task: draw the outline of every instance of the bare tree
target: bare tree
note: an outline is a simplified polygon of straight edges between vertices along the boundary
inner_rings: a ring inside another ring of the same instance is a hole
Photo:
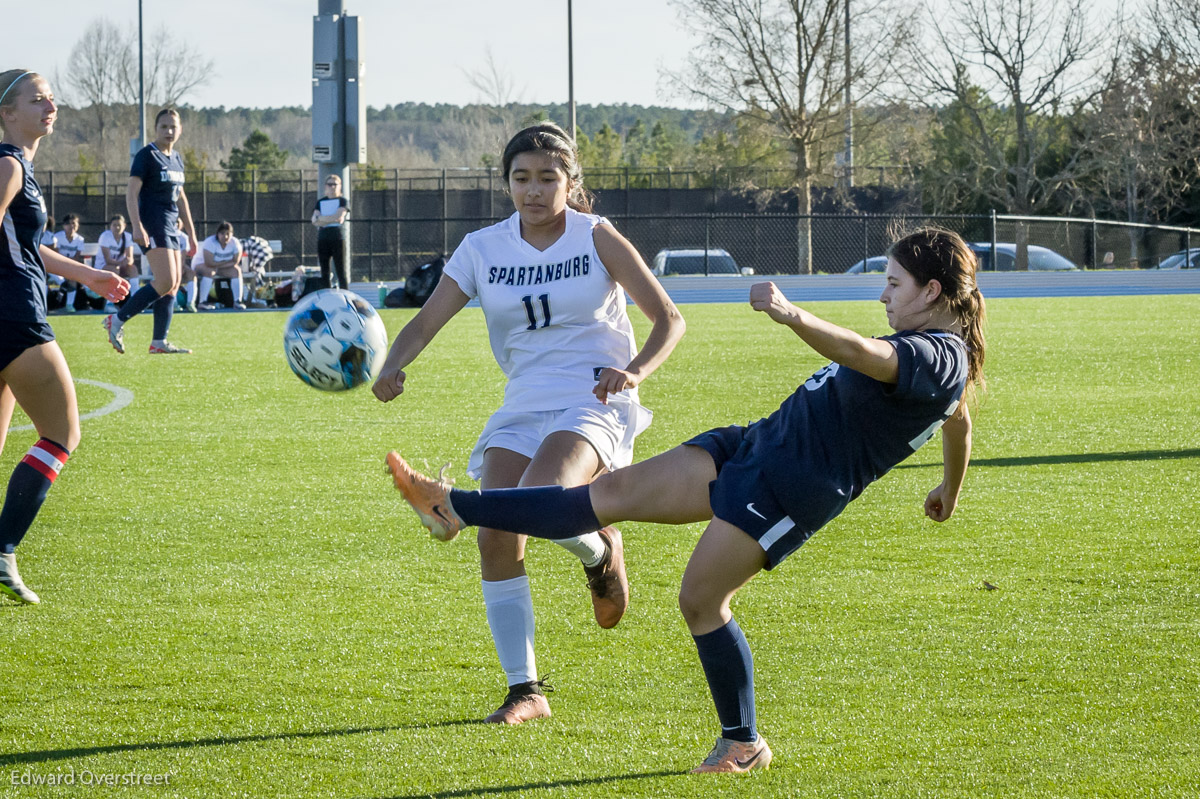
[[[482,66],[470,71],[462,70],[469,84],[478,91],[483,103],[498,108],[502,108],[519,100],[513,77],[497,63],[490,45],[484,47],[484,61]]]
[[[1167,221],[1187,205],[1187,196],[1200,182],[1200,48],[1200,0],[1163,0],[1155,3],[1145,21],[1134,34],[1128,51],[1116,60],[1091,111],[1081,148],[1091,169],[1084,184],[1101,209],[1132,222],[1149,223]],[[1139,236],[1131,230],[1131,251],[1135,259],[1139,258]]]
[[[120,103],[126,102],[124,80],[131,54],[128,35],[108,19],[99,18],[89,23],[72,49],[68,59],[66,79],[55,82],[65,87],[65,99],[77,107],[86,109],[94,121],[98,140],[99,163],[103,166],[106,141],[112,127],[121,117]]]
[[[108,140],[114,126],[135,127],[139,85],[136,28],[122,27],[106,18],[96,18],[89,23],[73,47],[67,63],[66,76],[55,81],[65,87],[65,100],[91,114],[96,127],[98,162],[105,165]],[[151,104],[179,104],[193,90],[211,80],[214,64],[190,45],[177,39],[163,26],[152,38],[152,43],[146,53],[146,98]]]
[[[1181,71],[1200,76],[1200,0],[1155,0],[1149,15],[1150,29],[1148,38],[1155,42],[1164,56],[1174,62]],[[1195,86],[1190,94],[1192,101],[1196,99]]]
[[[793,188],[799,200],[798,257],[800,272],[813,272],[811,231],[812,181],[822,164],[817,159],[822,144],[844,136],[845,94],[849,83],[856,103],[872,97],[896,71],[901,43],[908,36],[910,15],[894,0],[856,0],[852,8],[851,57],[847,59],[845,19],[849,0],[673,0],[682,25],[694,33],[701,42],[682,70],[666,74],[668,82],[677,93],[757,121],[786,144],[793,157]]]
[[[467,119],[464,129],[452,132],[443,129],[438,135],[450,146],[451,139],[461,139],[467,135],[473,140],[466,144],[466,149],[473,157],[478,153],[479,163],[489,167],[496,166],[499,160],[497,154],[518,126],[518,113],[515,109],[515,104],[520,102],[520,95],[524,90],[518,91],[513,76],[497,62],[491,47],[487,45],[484,49],[482,65],[472,70],[461,69],[469,84],[479,93],[481,106],[466,108]]]
[[[972,119],[975,149],[985,161],[986,168],[1000,178],[984,187],[994,201],[1013,213],[1031,213],[1042,199],[1052,196],[1054,184],[1070,178],[1070,174],[1039,175],[1037,166],[1053,141],[1054,116],[1073,101],[1096,90],[1091,60],[1099,48],[1086,23],[1087,6],[1080,0],[954,0],[951,19],[931,28],[937,32],[937,48],[922,48],[917,59],[924,79],[921,89],[959,104]]]
[[[146,55],[145,93],[148,104],[162,106],[177,105],[183,102],[188,94],[211,80],[215,64],[213,59],[205,58],[201,51],[185,41],[181,41],[165,26],[161,26],[151,38],[151,43]],[[127,61],[123,84],[127,102],[136,103],[138,99],[138,83],[137,60],[132,58]],[[136,53],[136,44],[131,31],[129,50]]]
[[[1169,57],[1161,49],[1135,50],[1129,63],[1112,72],[1097,100],[1083,147],[1094,166],[1094,179],[1089,181],[1098,195],[1097,199],[1130,222],[1152,222],[1164,220],[1186,192],[1196,184],[1196,146],[1200,139],[1196,109],[1187,107],[1186,96],[1195,89],[1195,81],[1179,71],[1163,67],[1161,60]]]

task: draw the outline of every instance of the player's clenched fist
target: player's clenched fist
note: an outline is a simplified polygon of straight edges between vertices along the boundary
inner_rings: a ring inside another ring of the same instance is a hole
[[[773,282],[755,283],[750,289],[750,304],[754,310],[767,313],[774,321],[785,324],[796,315],[798,309],[790,302],[786,298],[777,286]]]
[[[407,374],[401,369],[389,369],[385,368],[372,386],[372,393],[382,402],[388,402],[402,394],[404,390],[404,382]]]

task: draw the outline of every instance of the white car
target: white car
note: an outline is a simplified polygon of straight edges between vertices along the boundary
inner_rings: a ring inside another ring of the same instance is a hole
[[[728,251],[720,249],[663,249],[656,254],[651,265],[651,271],[657,276],[684,275],[746,275],[753,274],[753,270],[748,268],[740,269]]]
[[[979,261],[979,271],[1014,271],[1016,262],[1016,243],[996,243],[996,266],[991,265],[991,242],[973,242],[968,245],[975,253]],[[1028,245],[1028,271],[1078,271],[1078,266],[1051,249],[1036,245]]]

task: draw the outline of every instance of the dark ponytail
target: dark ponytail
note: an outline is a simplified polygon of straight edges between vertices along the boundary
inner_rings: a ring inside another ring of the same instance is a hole
[[[503,178],[507,184],[510,175],[512,163],[517,155],[528,152],[545,152],[558,161],[568,179],[568,190],[567,205],[574,210],[585,213],[592,213],[593,197],[583,186],[583,175],[575,144],[564,130],[555,124],[546,122],[526,128],[518,132],[507,144],[502,155]]]
[[[984,325],[986,318],[986,304],[976,282],[977,259],[974,253],[959,235],[951,231],[935,227],[927,227],[904,236],[890,246],[887,254],[908,272],[923,286],[936,279],[942,287],[940,302],[944,302],[954,314],[963,331],[963,337],[968,349],[968,382],[981,391],[986,387],[983,369],[986,347]]]

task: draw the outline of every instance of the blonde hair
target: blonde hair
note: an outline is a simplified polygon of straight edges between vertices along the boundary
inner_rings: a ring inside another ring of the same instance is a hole
[[[15,107],[22,89],[15,88],[22,79],[28,77],[32,80],[41,76],[35,72],[23,69],[13,69],[0,73],[0,111],[9,108]],[[0,117],[0,127],[4,126],[3,121]]]

